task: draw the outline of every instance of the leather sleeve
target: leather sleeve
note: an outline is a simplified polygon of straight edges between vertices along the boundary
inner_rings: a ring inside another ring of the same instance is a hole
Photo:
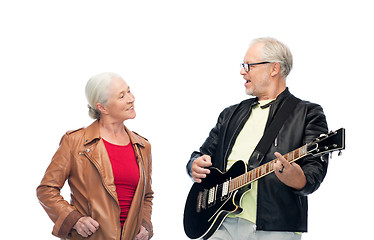
[[[45,173],[45,174],[40,184],[37,188],[37,196],[41,205],[55,224],[52,233],[54,235],[61,238],[66,238],[75,224],[82,215],[60,195],[60,191],[68,177],[70,172],[72,158],[70,149],[69,136],[65,135],[61,140],[60,145]]]
[[[186,169],[189,176],[191,177],[191,171],[192,165],[194,160],[203,155],[208,155],[212,157],[212,159],[214,158],[214,154],[216,151],[216,146],[217,148],[219,134],[221,130],[226,114],[230,107],[222,111],[219,116],[216,124],[214,128],[212,128],[207,138],[203,144],[200,148],[199,151],[194,151],[191,155],[189,162],[187,164]]]
[[[324,155],[321,160],[321,157],[308,156],[303,159],[300,163],[306,177],[307,182],[305,187],[301,190],[295,192],[299,195],[305,196],[312,193],[317,190],[324,179],[326,175],[327,171],[328,163],[328,155]],[[304,145],[310,142],[317,137],[328,132],[328,128],[326,120],[322,107],[316,104],[311,103],[307,103],[307,108],[308,108],[305,125],[304,135]]]

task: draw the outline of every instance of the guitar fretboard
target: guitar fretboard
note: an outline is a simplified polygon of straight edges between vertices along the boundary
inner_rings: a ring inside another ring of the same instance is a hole
[[[232,192],[243,187],[244,186],[249,184],[271,173],[274,171],[274,165],[278,159],[275,159],[254,169],[246,173],[235,178],[230,180],[229,187],[229,191]],[[284,155],[283,156],[287,161],[291,163],[307,155],[307,145],[305,145],[291,152]]]

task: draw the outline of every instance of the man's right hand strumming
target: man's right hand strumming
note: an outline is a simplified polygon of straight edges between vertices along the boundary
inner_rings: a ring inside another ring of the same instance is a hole
[[[206,175],[210,173],[210,170],[206,168],[212,166],[211,159],[211,157],[207,155],[203,155],[194,160],[191,170],[193,179],[196,182],[201,184],[202,178],[206,178]]]

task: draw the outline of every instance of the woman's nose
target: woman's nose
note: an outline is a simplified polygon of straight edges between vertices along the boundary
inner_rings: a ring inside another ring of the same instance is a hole
[[[133,94],[131,93],[130,92],[128,102],[132,103],[133,102],[135,101],[135,98]]]

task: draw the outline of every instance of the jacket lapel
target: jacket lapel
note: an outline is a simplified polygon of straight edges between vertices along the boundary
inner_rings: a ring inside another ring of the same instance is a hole
[[[110,160],[104,144],[101,138],[100,133],[100,129],[98,121],[96,121],[86,128],[85,138],[85,142],[84,147],[85,147],[84,154],[91,162],[95,166],[99,173],[102,179],[102,181],[106,189],[109,193],[115,200],[118,204],[118,199],[116,191],[116,187],[114,183],[114,177]]]

